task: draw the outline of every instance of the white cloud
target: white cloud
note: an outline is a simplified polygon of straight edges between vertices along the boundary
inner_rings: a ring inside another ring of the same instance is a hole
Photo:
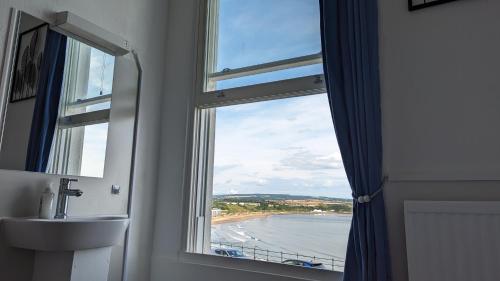
[[[322,170],[339,169],[343,169],[342,159],[334,154],[328,155],[315,154],[305,148],[301,148],[282,159],[280,167],[274,168],[278,170],[278,169],[289,168],[299,170]]]
[[[228,193],[232,190],[237,190],[241,193],[279,193],[319,195],[347,197],[350,193],[334,131],[326,95],[317,95],[305,97],[235,106],[218,109],[217,116],[215,156],[214,194]]]

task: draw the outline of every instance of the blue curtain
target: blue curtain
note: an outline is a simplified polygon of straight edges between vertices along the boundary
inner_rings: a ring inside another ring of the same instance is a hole
[[[324,63],[324,70],[333,121],[347,176],[352,189],[354,201],[353,217],[350,232],[344,272],[344,281],[383,281],[390,280],[390,262],[388,253],[386,219],[383,195],[382,156],[380,98],[378,60],[378,9],[376,0],[320,0],[321,16],[322,47]]]
[[[49,30],[47,34],[42,64],[40,71],[40,77],[37,90],[34,112],[32,122],[25,169],[26,171],[41,172],[46,172],[58,115],[58,111],[62,85],[66,52],[66,45],[67,37],[54,31]]]

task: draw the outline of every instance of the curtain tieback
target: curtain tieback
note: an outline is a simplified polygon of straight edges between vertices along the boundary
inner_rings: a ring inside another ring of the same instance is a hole
[[[361,204],[366,203],[368,203],[380,193],[383,189],[383,187],[385,183],[387,180],[387,176],[385,176],[382,180],[377,190],[371,194],[358,196],[354,193],[353,194],[353,198],[356,202]]]

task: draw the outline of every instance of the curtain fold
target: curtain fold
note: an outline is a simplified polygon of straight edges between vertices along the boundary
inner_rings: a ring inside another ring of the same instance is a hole
[[[32,121],[25,168],[26,171],[41,172],[46,172],[56,125],[63,78],[66,52],[66,45],[67,37],[54,31],[48,30],[42,65],[40,71],[40,78],[37,90],[36,99]]]
[[[378,48],[378,9],[376,0],[320,0],[322,45],[325,78],[333,121],[346,172],[352,191],[354,200],[353,217],[349,236],[344,273],[344,281],[390,281],[390,263],[388,251],[386,217],[382,189],[382,150]]]

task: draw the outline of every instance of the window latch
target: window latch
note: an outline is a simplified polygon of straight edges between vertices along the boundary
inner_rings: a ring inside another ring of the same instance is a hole
[[[225,93],[223,91],[219,91],[215,93],[216,97],[219,98],[224,98],[225,97]]]

